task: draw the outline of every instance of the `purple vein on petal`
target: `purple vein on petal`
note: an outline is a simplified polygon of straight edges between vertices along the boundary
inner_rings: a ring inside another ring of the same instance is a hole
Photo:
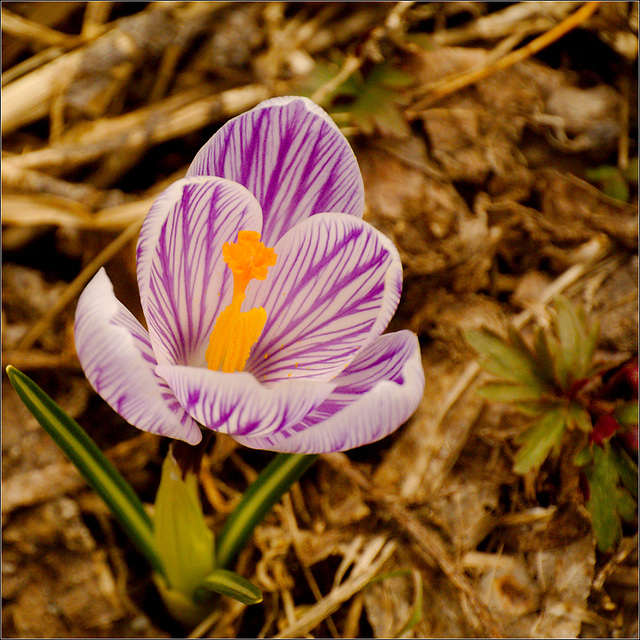
[[[159,362],[204,366],[204,354],[213,325],[218,314],[230,300],[232,277],[222,258],[222,245],[228,241],[235,241],[239,229],[260,230],[261,216],[258,203],[242,186],[220,178],[195,178],[196,183],[184,182],[158,233],[154,256],[151,260],[148,293],[141,297],[150,332],[152,343]]]
[[[380,315],[386,293],[387,272],[395,263],[379,233],[365,223],[352,217],[338,214],[322,214],[291,231],[275,248],[283,254],[273,272],[261,287],[249,290],[247,304],[265,306],[268,319],[262,334],[247,363],[247,368],[262,381],[272,382],[289,377],[330,377],[338,373],[369,339]]]
[[[326,113],[305,98],[286,98],[264,103],[253,110],[230,121],[207,143],[195,158],[187,175],[219,175],[242,184],[254,194],[262,206],[264,214],[263,241],[271,247],[290,228],[310,216],[320,212],[337,211],[361,217],[364,201],[362,180],[355,156],[347,141]]]
[[[147,332],[126,308],[114,297],[112,284],[102,268],[87,286],[79,300],[75,322],[75,339],[78,356],[87,377],[96,391],[119,413],[132,424],[141,429],[185,440],[194,444],[200,440],[199,428],[182,408],[166,382],[155,374],[156,359]]]

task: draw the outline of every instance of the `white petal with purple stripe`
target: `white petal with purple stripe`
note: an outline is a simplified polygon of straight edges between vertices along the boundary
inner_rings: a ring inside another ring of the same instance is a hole
[[[381,336],[355,359],[342,374],[333,380],[337,386],[324,402],[297,424],[266,437],[241,436],[236,438],[240,443],[252,448],[294,453],[323,453],[346,450],[376,441],[390,434],[409,418],[418,406],[424,390],[424,374],[417,337],[408,330]]]
[[[321,212],[336,211],[362,217],[364,205],[364,192],[361,174],[354,154],[346,139],[326,113],[308,98],[284,97],[265,101],[252,110],[229,121],[207,142],[197,155],[188,171],[187,176],[212,175],[224,177],[243,185],[256,196],[262,207],[264,220],[262,241],[271,247],[286,231],[310,216]]]
[[[259,204],[245,188],[222,178],[196,177],[178,181],[162,194],[153,206],[143,226],[138,247],[139,260],[138,275],[142,305],[149,328],[150,337],[158,363],[200,366],[206,366],[204,355],[215,320],[220,312],[230,303],[234,277],[222,258],[222,245],[229,241],[236,242],[239,230],[251,230],[260,232],[262,219]]]
[[[197,444],[201,439],[201,429],[183,409],[166,382],[155,374],[156,361],[147,332],[127,309],[115,298],[112,285],[105,271],[101,269],[86,287],[79,300],[75,319],[75,339],[78,356],[86,376],[94,388],[113,409],[129,422],[140,429]]]
[[[276,244],[277,262],[270,270],[266,281],[249,285],[244,308],[263,306],[267,313],[267,320],[260,338],[251,352],[246,367],[261,382],[273,382],[291,377],[329,380],[342,371],[359,350],[380,334],[397,306],[402,273],[400,260],[392,243],[370,225],[357,218],[343,214],[318,214],[293,228]]]
[[[159,365],[156,369],[157,374],[165,379],[186,411],[197,421],[208,428],[233,436],[253,434],[254,436],[271,434],[298,422],[314,408],[321,404],[336,386],[331,383],[300,380],[293,380],[272,386],[261,385],[251,374],[245,372],[227,373],[192,367]]]

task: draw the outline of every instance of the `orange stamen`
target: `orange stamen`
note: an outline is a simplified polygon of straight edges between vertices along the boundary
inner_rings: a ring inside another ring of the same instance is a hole
[[[275,265],[277,257],[273,248],[266,247],[260,240],[260,234],[254,231],[239,231],[237,243],[225,243],[222,250],[223,258],[233,273],[234,285],[232,301],[222,312],[217,319],[210,337],[209,344],[205,355],[209,369],[226,372],[243,371],[251,349],[262,333],[267,318],[266,311],[261,306],[242,313],[241,306],[244,301],[247,287],[252,279],[264,280],[267,276],[268,268]]]

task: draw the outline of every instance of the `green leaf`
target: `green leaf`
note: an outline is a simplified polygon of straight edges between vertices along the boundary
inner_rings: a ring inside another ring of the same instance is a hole
[[[349,108],[354,121],[364,133],[371,134],[377,129],[384,135],[407,137],[411,132],[406,118],[398,106],[404,104],[408,101],[406,95],[402,94],[399,90],[415,83],[415,79],[407,73],[397,68],[387,64],[378,64],[371,68],[365,77],[356,99]]]
[[[164,570],[156,550],[153,538],[151,521],[140,500],[131,487],[77,422],[70,417],[34,382],[27,376],[12,366],[7,366],[7,373],[11,383],[23,402],[42,426],[72,462],[87,481],[106,503],[129,537],[147,559],[156,572],[164,575]]]
[[[585,359],[587,367],[587,371],[584,375],[590,376],[592,369],[594,356],[595,356],[600,336],[600,329],[599,322],[595,318],[591,323],[586,332],[585,355]]]
[[[638,157],[630,159],[627,167],[623,172],[625,177],[629,182],[638,185],[639,165],[639,161]]]
[[[638,400],[622,404],[614,410],[614,415],[616,419],[622,427],[631,427],[638,425],[639,415]]]
[[[557,402],[550,401],[529,402],[516,402],[515,407],[517,411],[525,416],[533,418],[540,417],[544,415],[554,408],[558,406]]]
[[[510,402],[531,401],[538,401],[542,399],[542,394],[539,389],[524,385],[515,383],[511,383],[495,382],[491,381],[486,383],[478,389],[477,393],[481,396],[489,400],[508,403]]]
[[[555,325],[560,343],[559,379],[565,389],[572,381],[582,378],[585,372],[583,362],[586,343],[586,335],[583,327],[579,321],[574,307],[566,298],[559,296],[553,304],[556,312]]]
[[[601,551],[610,551],[614,546],[621,536],[622,531],[620,518],[617,513],[615,503],[611,498],[610,488],[598,482],[589,481],[590,496],[586,506],[591,516],[592,524],[598,546]]]
[[[514,457],[514,472],[524,474],[533,468],[539,467],[553,449],[559,447],[566,423],[566,412],[564,408],[557,407],[546,414],[519,439],[524,443],[522,447]]]
[[[587,180],[595,182],[596,181],[608,180],[619,173],[617,168],[609,165],[603,165],[594,168],[586,169],[585,174]]]
[[[616,471],[623,485],[637,501],[638,495],[638,467],[637,462],[632,459],[623,448],[612,442],[611,447],[611,458]]]
[[[548,384],[552,385],[556,383],[555,374],[555,362],[558,356],[559,346],[556,340],[551,336],[541,327],[537,327],[534,334],[534,351],[538,369]]]
[[[499,336],[485,329],[481,330],[472,329],[465,332],[465,338],[481,357],[480,364],[487,371],[501,378],[515,382],[523,383],[542,392],[549,391],[548,387],[540,377],[536,368],[532,363],[530,354],[525,354],[509,344]]]
[[[627,491],[618,485],[619,476],[614,451],[610,446],[602,447],[596,445],[593,449],[593,463],[584,470],[589,484],[590,496],[586,506],[591,515],[594,532],[599,548],[603,551],[611,551],[622,535],[621,518],[628,520],[635,520],[636,504]]]
[[[571,402],[567,409],[567,422],[569,427],[572,428],[576,427],[586,433],[590,433],[593,427],[589,413],[578,402]]]
[[[629,186],[623,175],[617,173],[608,179],[603,181],[601,188],[605,195],[625,203],[629,202],[630,194]]]
[[[593,459],[593,455],[591,450],[591,446],[587,445],[582,450],[578,452],[574,458],[574,464],[578,467],[582,467],[590,463]]]
[[[257,604],[263,600],[261,590],[251,582],[232,571],[221,569],[216,569],[207,576],[198,585],[195,592],[194,599],[198,602],[207,602],[212,596],[212,594],[222,594],[233,598],[246,605]]]
[[[630,192],[627,174],[622,172],[616,167],[605,165],[596,168],[587,170],[585,174],[588,180],[598,185],[603,192],[608,196],[624,202],[629,202]],[[637,174],[633,177],[637,182]]]
[[[158,489],[154,507],[154,537],[156,548],[163,564],[168,588],[191,597],[200,581],[213,570],[215,561],[214,539],[213,534],[205,522],[199,497],[197,478],[194,474],[189,472],[183,480],[181,471],[170,450],[163,464],[160,484]]]
[[[636,519],[637,503],[625,489],[618,488],[615,492],[616,509],[622,519],[626,522],[632,522]]]

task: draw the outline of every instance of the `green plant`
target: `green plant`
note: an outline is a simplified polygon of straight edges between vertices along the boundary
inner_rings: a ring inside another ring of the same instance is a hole
[[[552,325],[547,329],[537,327],[531,346],[516,329],[509,328],[507,340],[488,330],[469,330],[465,338],[478,354],[480,366],[500,379],[484,384],[478,392],[489,400],[513,404],[519,411],[531,417],[531,425],[517,440],[519,447],[514,459],[514,471],[522,475],[539,468],[551,454],[557,457],[567,439],[577,438],[579,451],[573,462],[582,475],[586,505],[591,515],[595,535],[601,550],[610,550],[620,537],[622,530],[621,520],[633,521],[637,508],[637,455],[638,443],[637,362],[631,362],[611,371],[594,361],[600,332],[596,323],[588,324],[584,313],[561,296],[554,303]]]

